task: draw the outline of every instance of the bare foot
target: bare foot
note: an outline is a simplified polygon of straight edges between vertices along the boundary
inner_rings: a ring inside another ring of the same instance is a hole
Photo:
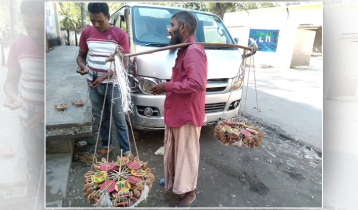
[[[187,193],[186,193],[182,200],[179,202],[182,204],[188,205],[190,206],[196,198],[195,190],[192,191]],[[175,207],[179,207],[177,204]]]

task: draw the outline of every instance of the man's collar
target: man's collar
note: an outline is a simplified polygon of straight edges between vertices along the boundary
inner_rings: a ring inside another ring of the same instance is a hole
[[[193,35],[189,36],[182,44],[185,43],[190,43],[195,42],[195,40],[193,36]],[[188,46],[184,47],[180,47],[178,51],[180,51],[186,48]]]

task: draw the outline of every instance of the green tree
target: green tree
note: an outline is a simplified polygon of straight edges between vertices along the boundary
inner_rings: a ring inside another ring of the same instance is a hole
[[[224,13],[229,12],[233,12],[237,10],[238,4],[239,3],[209,3],[209,12],[213,13],[217,15],[222,19],[223,19]]]
[[[301,3],[299,2],[287,2],[286,1],[285,6],[298,5]]]
[[[75,29],[81,29],[82,27],[81,7],[81,3],[69,3],[61,2],[63,3],[58,3],[59,7],[58,14],[59,12],[60,20],[60,28]],[[89,22],[89,20],[85,22]]]
[[[124,5],[124,3],[111,2],[107,2],[107,3],[109,7],[109,13],[111,14],[118,10],[118,9]]]
[[[27,34],[22,21],[22,16],[20,10],[21,1],[19,0],[1,0],[0,3],[0,38],[4,47],[6,48],[10,46],[12,40],[18,36],[22,36]],[[16,5],[15,7],[10,6],[12,5]],[[14,19],[18,20],[14,22],[13,19]],[[14,28],[15,27],[18,29],[14,30]],[[11,7],[12,7],[12,11],[11,12]]]
[[[249,2],[247,3],[242,3],[242,9],[240,10],[249,10],[258,9],[258,7],[257,3],[253,2]]]
[[[262,2],[258,3],[258,8],[268,8],[277,6],[277,4],[278,3],[274,4],[271,2],[263,2],[261,3]]]
[[[185,8],[195,10],[204,12],[208,12],[209,10],[207,3],[203,2],[190,2],[185,4]]]
[[[59,11],[58,11],[60,18],[60,27],[62,28],[75,29],[81,29],[82,27],[81,5],[82,4],[84,3],[69,3],[61,2],[63,3],[58,3],[59,7]],[[109,13],[111,14],[118,10],[120,7],[124,5],[123,3],[109,2],[108,1]],[[86,16],[86,26],[89,26],[91,23],[89,16],[88,7],[88,3],[85,4]]]
[[[18,14],[17,5],[17,1],[11,1],[10,3],[10,7],[11,23],[11,36],[13,41],[17,38],[18,34],[18,21],[17,12]]]

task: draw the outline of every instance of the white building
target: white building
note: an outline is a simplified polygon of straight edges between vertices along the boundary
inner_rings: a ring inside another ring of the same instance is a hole
[[[224,14],[224,22],[233,38],[239,38],[239,45],[248,45],[249,38],[254,38],[259,46],[259,50],[255,56],[255,64],[269,66],[288,68],[294,66],[302,66],[309,65],[310,58],[312,53],[322,53],[322,35],[323,15],[322,2],[306,4],[293,6],[268,8],[228,13]]]

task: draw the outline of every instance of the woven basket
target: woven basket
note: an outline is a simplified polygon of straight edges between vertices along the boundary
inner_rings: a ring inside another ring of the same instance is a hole
[[[258,126],[249,126],[245,123],[226,120],[222,120],[224,121],[219,121],[214,130],[214,134],[215,136],[222,144],[227,145],[239,147],[249,147],[253,148],[257,147],[261,144],[263,137],[263,133],[259,128]]]

